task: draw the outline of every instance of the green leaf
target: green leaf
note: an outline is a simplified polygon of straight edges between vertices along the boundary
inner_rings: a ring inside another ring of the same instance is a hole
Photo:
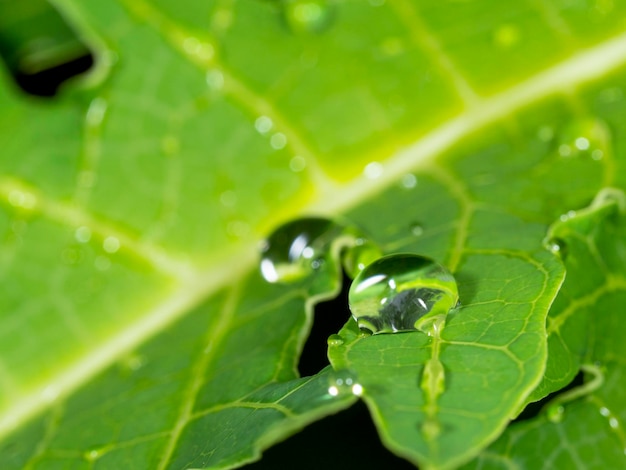
[[[20,94],[4,69],[0,70],[0,274],[3,288],[0,303],[0,459],[7,468],[131,468],[232,467],[258,458],[262,450],[315,420],[351,405],[356,397],[328,393],[329,368],[311,377],[298,378],[297,362],[312,321],[312,305],[339,292],[339,279],[324,280],[324,290],[309,292],[302,284],[268,285],[257,272],[259,241],[281,222],[306,214],[340,217],[360,227],[385,253],[416,252],[445,264],[457,277],[461,306],[450,313],[439,337],[416,332],[361,337],[350,320],[341,331],[344,343],[330,348],[333,367],[355,369],[382,439],[391,450],[427,468],[449,468],[472,458],[497,437],[524,404],[566,384],[581,362],[581,322],[550,331],[572,304],[565,289],[557,294],[564,272],[560,258],[543,246],[550,223],[566,211],[585,206],[603,186],[625,188],[623,91],[626,42],[621,21],[626,5],[600,2],[592,6],[517,4],[487,1],[422,4],[409,1],[315,2],[261,0],[201,2],[55,0],[54,4],[95,54],[96,68],[48,102]],[[607,350],[620,352],[615,325],[607,330]],[[609,409],[616,417],[626,408],[617,394]],[[602,289],[608,278],[601,276],[580,289]],[[610,259],[623,264],[624,253],[617,250]],[[599,293],[597,303],[616,301]]]
[[[584,327],[587,332],[583,355],[574,355],[575,360],[592,364],[585,366],[585,384],[556,396],[538,417],[512,425],[497,442],[484,452],[471,468],[584,468],[606,466],[618,469],[626,464],[626,435],[624,431],[625,408],[624,356],[626,352],[621,335],[621,309],[626,298],[626,271],[622,260],[626,249],[626,199],[623,192],[614,190],[601,192],[590,207],[571,214],[551,227],[550,233],[561,240],[567,251],[565,262],[568,269],[568,277],[562,291],[570,296],[569,308],[549,317],[548,330],[559,336],[562,343],[578,341],[579,332],[560,334],[570,322],[569,331]],[[565,355],[562,350],[556,348],[556,358],[552,362],[558,361]],[[561,365],[560,369],[569,370],[566,366]]]

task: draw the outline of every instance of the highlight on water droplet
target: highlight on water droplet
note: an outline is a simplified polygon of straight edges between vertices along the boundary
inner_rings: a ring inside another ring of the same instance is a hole
[[[567,255],[567,246],[566,242],[562,239],[557,237],[549,238],[545,243],[546,248],[553,253],[557,255],[564,260]]]
[[[342,370],[332,371],[329,375],[329,379],[328,394],[334,397],[342,395],[351,394],[357,396],[361,396],[363,392],[363,386],[358,382],[356,374],[352,371],[345,369]]]
[[[333,0],[286,0],[284,4],[284,14],[285,20],[290,29],[295,33],[318,33],[323,31],[328,28],[331,22],[334,10]]]
[[[101,447],[99,448],[95,448],[89,449],[83,453],[83,458],[89,462],[93,462],[97,460],[103,456],[107,451],[107,447]]]
[[[445,315],[458,303],[458,288],[453,275],[444,267],[431,259],[413,254],[394,254],[378,259],[366,267],[354,280],[349,291],[349,305],[354,318],[361,329],[373,333],[391,333],[403,331],[418,330],[431,318]]]
[[[354,246],[344,254],[344,267],[348,275],[353,279],[370,264],[382,256],[382,254],[379,248],[368,240],[360,237],[354,240]]]

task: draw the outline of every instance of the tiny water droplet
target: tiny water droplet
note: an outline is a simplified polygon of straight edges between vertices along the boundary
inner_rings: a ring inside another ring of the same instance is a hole
[[[404,188],[411,189],[417,186],[417,178],[414,174],[411,173],[405,174],[402,179],[402,185]]]
[[[334,8],[333,9],[332,0],[287,0],[284,10],[284,14],[286,22],[291,30],[295,33],[318,33],[323,31],[328,28],[331,22]]]
[[[357,238],[353,247],[346,252],[344,258],[344,266],[347,273],[353,279],[370,264],[382,256],[380,249],[374,244],[363,238]]]
[[[605,407],[601,407],[599,410],[600,414],[604,417],[606,417],[610,416],[611,413],[610,413],[609,409]]]
[[[423,228],[421,224],[417,223],[413,223],[410,227],[411,233],[415,236],[421,236],[423,233]]]
[[[272,119],[267,116],[259,116],[255,121],[255,128],[259,133],[264,134],[265,134],[271,130],[273,126],[273,122]]]
[[[349,394],[359,396],[363,394],[363,386],[358,382],[356,374],[352,371],[345,369],[341,370],[333,371],[329,373],[328,392],[330,396],[337,396]]]
[[[378,162],[371,162],[365,166],[363,172],[366,178],[371,179],[376,179],[380,177],[383,173],[384,169],[382,164]]]
[[[343,345],[344,341],[344,340],[340,335],[336,334],[333,334],[328,337],[327,342],[328,346],[334,347],[335,346],[339,346]]]
[[[546,243],[546,248],[553,253],[557,255],[563,259],[565,259],[567,255],[567,245],[564,240],[559,238],[555,237],[549,239]]]
[[[594,160],[600,160],[610,153],[612,139],[611,132],[607,124],[602,120],[592,117],[578,119],[571,122],[559,132],[557,147],[559,155],[565,158],[588,157]]]
[[[211,61],[215,55],[215,46],[206,40],[194,37],[186,37],[182,43],[183,49],[189,56],[195,60],[205,64]]]
[[[217,69],[212,69],[207,72],[206,77],[206,81],[208,86],[210,90],[214,91],[218,91],[222,89],[224,85],[224,76],[221,70]]]
[[[549,406],[546,413],[549,421],[553,423],[559,423],[563,421],[565,411],[564,406],[560,405],[555,406]]]
[[[100,448],[93,448],[86,451],[83,454],[84,459],[90,462],[96,461],[100,458],[105,454],[107,450],[104,446]]]
[[[458,303],[458,289],[455,279],[445,267],[428,258],[412,254],[396,254],[383,257],[370,264],[354,279],[349,292],[349,303],[352,314],[360,328],[376,333],[385,333],[414,330],[418,330],[427,319],[441,315],[445,316]]]
[[[617,418],[613,417],[612,417],[610,418],[609,419],[609,424],[611,428],[616,429],[619,427],[619,422]]]
[[[306,166],[306,161],[303,157],[299,156],[295,156],[290,160],[289,165],[291,171],[296,172],[300,172],[304,170]]]
[[[270,143],[271,147],[277,150],[283,149],[287,144],[287,137],[282,133],[278,132],[274,134],[273,134],[270,139]]]
[[[80,243],[86,243],[90,241],[91,237],[91,231],[88,227],[84,226],[80,226],[75,230],[75,234],[74,235],[76,240]]]
[[[101,97],[96,97],[90,102],[86,116],[86,122],[89,127],[96,127],[102,124],[106,112],[107,106],[107,101]]]
[[[118,251],[120,247],[120,243],[118,239],[116,237],[112,236],[107,236],[103,241],[103,248],[105,252],[112,254]]]

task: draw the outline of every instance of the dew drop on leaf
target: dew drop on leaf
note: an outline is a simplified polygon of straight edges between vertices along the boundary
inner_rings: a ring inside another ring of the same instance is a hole
[[[410,225],[410,230],[412,234],[413,235],[417,237],[417,236],[421,236],[423,233],[423,227],[421,224],[417,223],[414,223]]]
[[[297,282],[315,273],[319,273],[325,268],[330,271],[334,270],[339,274],[339,262],[342,257],[348,275],[354,277],[368,264],[381,256],[381,252],[373,243],[366,239],[356,227],[344,225],[324,218],[311,217],[294,220],[279,227],[267,238],[262,247],[260,270],[264,278],[270,283],[288,283]]]
[[[441,315],[445,316],[451,308],[455,307],[458,301],[458,289],[455,279],[447,269],[429,258],[412,254],[396,254],[381,258],[367,266],[355,279],[349,291],[349,303],[352,314],[361,329],[375,333],[387,333],[420,329],[427,319]]]
[[[286,0],[284,10],[285,19],[290,29],[296,33],[315,33],[322,32],[330,26],[333,14],[333,6],[330,0]]]
[[[560,423],[563,419],[565,410],[563,405],[557,405],[555,406],[550,406],[547,410],[546,415],[549,421],[553,423]]]
[[[567,255],[567,245],[564,240],[555,237],[550,239],[546,242],[546,246],[548,250],[560,257],[564,260]]]
[[[586,157],[596,160],[601,160],[607,156],[611,150],[611,133],[609,127],[605,122],[599,119],[590,117],[575,120],[569,123],[566,127],[562,129],[558,136],[557,149],[560,156],[564,158]]]
[[[344,341],[344,340],[340,335],[336,334],[333,334],[328,337],[327,342],[328,346],[333,347],[339,346],[343,345]]]
[[[355,373],[344,368],[343,370],[333,371],[329,374],[329,380],[328,393],[332,396],[337,396],[350,394],[358,396],[362,395],[363,391],[363,387],[358,381]]]

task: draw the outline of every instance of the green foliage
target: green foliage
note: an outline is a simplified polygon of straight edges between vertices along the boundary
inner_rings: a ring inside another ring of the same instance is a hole
[[[578,2],[250,0],[89,2],[54,0],[53,5],[95,54],[96,66],[87,76],[70,81],[53,100],[36,99],[20,92],[5,68],[0,69],[0,372],[0,459],[3,468],[230,468],[260,458],[261,451],[315,421],[364,399],[386,447],[423,468],[620,468],[624,466],[626,403],[620,316],[626,299],[625,157],[626,5],[619,2]],[[344,311],[345,326],[329,340],[329,367],[310,377],[299,377],[296,364],[312,324],[313,305],[340,292],[338,249],[326,254],[317,276],[271,285],[259,274],[259,242],[278,224],[313,213],[356,227],[385,254],[407,252],[427,256],[446,266],[457,279],[460,305],[418,331],[364,335]],[[33,0],[0,16],[0,52],[11,66],[19,61],[18,45],[41,33],[41,23],[53,37],[39,59],[28,46],[28,60],[48,64],[75,55],[83,47],[47,5]],[[536,417],[509,424],[528,404],[554,394]],[[582,369],[583,383],[562,391]]]

